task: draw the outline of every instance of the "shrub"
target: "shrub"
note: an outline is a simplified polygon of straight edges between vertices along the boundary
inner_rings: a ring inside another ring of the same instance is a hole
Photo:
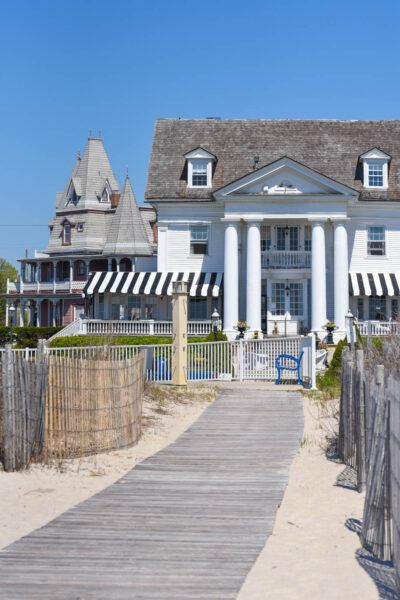
[[[56,348],[65,347],[99,346],[104,345],[147,345],[170,344],[172,343],[172,337],[141,336],[132,337],[102,336],[70,336],[68,337],[61,337],[57,338],[50,343],[50,347]],[[214,338],[210,339],[208,335],[207,338],[201,337],[188,338],[188,343],[196,343],[208,341],[214,341]],[[222,339],[226,339],[225,335]]]
[[[56,333],[62,329],[62,327],[13,327],[13,340],[17,348],[23,348],[28,347],[35,348],[39,339],[47,339],[51,337]],[[10,335],[11,331],[11,327],[0,327],[0,346],[11,341]]]
[[[217,341],[227,341],[227,336],[220,330],[218,330],[217,333]],[[209,342],[213,342],[214,340],[214,332],[210,332],[205,339],[205,341]]]
[[[317,385],[318,389],[325,392],[329,398],[334,398],[340,396],[341,378],[341,362],[343,349],[347,344],[347,338],[338,342],[329,367],[323,375],[317,375]]]

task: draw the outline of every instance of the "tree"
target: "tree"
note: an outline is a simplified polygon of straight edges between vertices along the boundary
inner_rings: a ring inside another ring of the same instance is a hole
[[[13,265],[2,258],[0,258],[0,294],[5,294],[7,286],[7,279],[10,279],[12,281],[19,280],[19,276],[18,272]],[[6,302],[5,297],[0,296],[0,326],[5,326]]]

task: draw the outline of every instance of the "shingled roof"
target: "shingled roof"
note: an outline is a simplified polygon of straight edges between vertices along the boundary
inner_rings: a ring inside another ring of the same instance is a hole
[[[360,191],[360,200],[400,200],[400,120],[361,121],[311,120],[188,119],[157,119],[155,128],[145,197],[148,201],[173,199],[212,200],[212,192],[253,171],[255,155],[259,157],[258,168],[267,165],[285,156],[293,159],[347,186]],[[392,157],[389,167],[389,190],[371,190],[363,188],[361,177],[362,171],[359,157],[373,147],[379,148]],[[186,187],[186,167],[184,155],[189,151],[200,146],[216,156],[212,190]]]
[[[149,241],[148,235],[128,176],[126,176],[125,182],[117,208],[111,222],[103,252],[105,254],[132,254],[148,256],[153,254],[153,250]]]

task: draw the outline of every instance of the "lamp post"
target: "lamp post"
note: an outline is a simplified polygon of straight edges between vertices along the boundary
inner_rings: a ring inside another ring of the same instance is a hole
[[[10,327],[10,331],[11,345],[13,342],[13,332],[14,316],[16,309],[14,305],[15,304],[11,304],[9,308],[10,318],[11,323]]]
[[[217,308],[215,308],[214,311],[211,316],[212,327],[214,335],[214,341],[217,341],[217,337],[218,325],[220,320],[220,316],[217,310]]]

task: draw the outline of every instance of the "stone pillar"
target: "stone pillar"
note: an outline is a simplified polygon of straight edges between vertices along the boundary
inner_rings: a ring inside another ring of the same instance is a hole
[[[239,305],[238,298],[238,222],[226,222],[225,227],[224,269],[224,330],[230,338],[235,337],[236,331],[233,327],[237,325],[238,319],[238,309]]]
[[[348,273],[349,269],[348,260],[348,249],[347,230],[345,222],[335,222],[334,225],[334,320],[339,329],[336,332],[337,337],[344,337],[346,328],[345,318],[349,308],[349,292]]]
[[[261,255],[260,232],[260,222],[248,222],[247,233],[247,257],[246,272],[247,276],[246,283],[246,320],[250,330],[261,332]]]
[[[312,259],[311,263],[312,271],[311,277],[312,313],[312,330],[320,336],[324,336],[326,332],[322,329],[327,320],[326,313],[326,268],[325,245],[325,230],[323,221],[317,221],[312,223]]]

